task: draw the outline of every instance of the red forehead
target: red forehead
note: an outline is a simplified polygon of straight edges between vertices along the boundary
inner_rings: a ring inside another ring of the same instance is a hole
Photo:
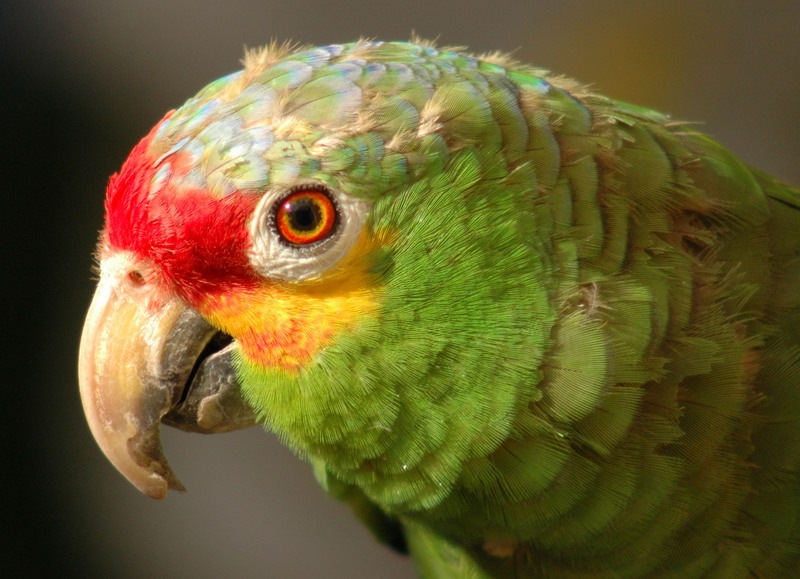
[[[220,284],[253,281],[256,275],[250,266],[247,257],[249,242],[247,220],[258,200],[256,196],[233,194],[218,199],[202,189],[173,188],[178,179],[173,178],[156,193],[151,194],[151,185],[158,168],[155,157],[147,151],[157,129],[153,129],[134,149],[119,172],[111,177],[107,191],[106,208],[105,241],[111,249],[127,250],[154,263],[168,282],[187,297],[219,289]]]

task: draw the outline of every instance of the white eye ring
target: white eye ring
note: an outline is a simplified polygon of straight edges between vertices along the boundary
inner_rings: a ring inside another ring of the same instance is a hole
[[[320,276],[347,254],[359,237],[369,206],[367,202],[346,195],[317,183],[305,183],[288,189],[266,191],[254,210],[250,227],[251,247],[249,254],[249,260],[256,271],[265,277],[293,281],[300,281]],[[284,240],[278,231],[275,221],[276,208],[288,195],[306,189],[322,191],[330,197],[336,210],[337,225],[329,237],[307,245],[295,245]]]

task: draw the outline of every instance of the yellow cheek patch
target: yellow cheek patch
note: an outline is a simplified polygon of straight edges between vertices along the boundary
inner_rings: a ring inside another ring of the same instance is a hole
[[[309,362],[317,352],[331,344],[335,336],[365,317],[376,313],[380,289],[369,269],[375,250],[384,244],[388,235],[368,236],[363,231],[357,242],[347,255],[321,277],[300,282],[266,280],[257,288],[234,290],[208,297],[201,307],[203,315],[213,324],[236,339],[244,356],[260,366],[295,371]]]

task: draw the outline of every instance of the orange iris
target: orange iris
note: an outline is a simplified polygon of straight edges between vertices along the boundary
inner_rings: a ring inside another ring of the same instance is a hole
[[[310,189],[292,192],[280,202],[276,210],[275,219],[278,231],[285,241],[295,245],[307,245],[322,240],[332,232],[336,224],[336,208],[330,197],[323,191]]]

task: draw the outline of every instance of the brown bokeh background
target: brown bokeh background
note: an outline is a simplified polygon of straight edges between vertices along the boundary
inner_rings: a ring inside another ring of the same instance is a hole
[[[3,383],[0,398],[3,457],[0,490],[0,567],[4,576],[161,577],[413,577],[411,563],[375,543],[341,505],[327,498],[314,482],[309,468],[259,429],[208,438],[166,430],[163,441],[174,468],[191,491],[157,502],[140,495],[113,469],[94,444],[83,419],[76,383],[76,353],[82,318],[92,293],[91,254],[101,222],[104,185],[135,143],[169,109],[176,107],[209,81],[237,69],[243,46],[261,45],[273,38],[312,43],[344,42],[358,38],[407,39],[413,31],[447,45],[468,45],[473,51],[512,50],[519,59],[588,81],[605,94],[670,112],[675,118],[704,121],[705,130],[752,164],[793,182],[800,182],[800,6],[799,2],[566,0],[521,1],[349,0],[200,1],[110,0],[3,0],[0,4],[0,87],[3,289]]]

